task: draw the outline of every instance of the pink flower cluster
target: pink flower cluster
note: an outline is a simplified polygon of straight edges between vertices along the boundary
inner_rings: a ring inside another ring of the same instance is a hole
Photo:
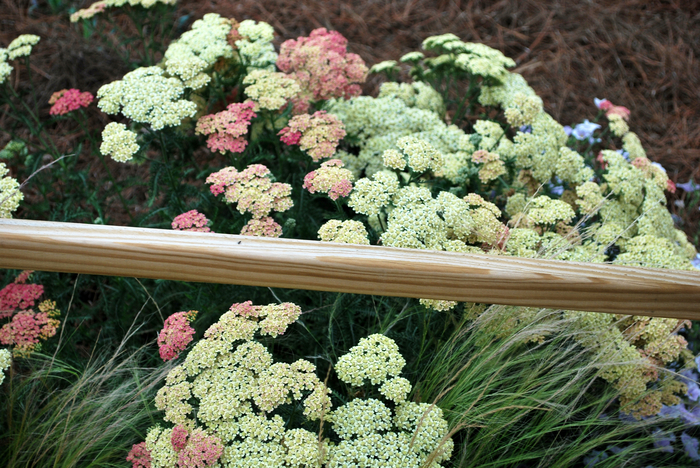
[[[35,302],[44,292],[43,286],[34,284],[25,284],[32,271],[25,271],[16,278],[14,283],[8,285],[0,291],[0,319],[12,317],[10,321],[0,328],[0,344],[13,347],[13,354],[20,356],[27,356],[32,352],[39,349],[41,340],[45,340],[55,335],[60,322],[57,318],[60,314],[54,301],[47,300],[42,302],[38,305],[38,312],[30,308],[34,306]]]
[[[270,178],[271,173],[265,165],[254,164],[239,172],[233,167],[228,167],[210,175],[205,182],[213,185],[209,189],[214,196],[225,192],[225,199],[227,203],[237,203],[237,208],[240,213],[250,212],[256,220],[269,215],[271,211],[285,211],[293,206],[291,198],[291,185],[284,183],[273,183]]]
[[[132,463],[132,468],[151,468],[151,455],[146,446],[146,442],[141,442],[132,446],[132,448],[128,454],[126,460],[127,461]]]
[[[301,37],[285,41],[280,48],[280,53],[277,64],[280,70],[291,75],[299,84],[302,90],[301,97],[295,101],[294,113],[302,113],[307,111],[311,101],[323,100],[338,97],[348,98],[359,95],[361,91],[359,84],[365,81],[368,71],[364,61],[356,54],[346,52],[347,40],[338,31],[328,31],[324,28],[320,28],[311,32],[310,37]]]
[[[203,116],[198,120],[195,131],[199,134],[208,135],[207,145],[211,151],[219,151],[223,154],[227,151],[234,153],[242,153],[248,142],[243,137],[248,131],[251,119],[257,115],[254,111],[255,103],[251,101],[247,101],[243,103],[234,103],[227,106],[226,110],[214,114]]]
[[[294,145],[299,144],[302,150],[306,151],[312,158],[314,162],[331,157],[335,152],[339,142],[346,134],[343,123],[335,116],[324,111],[317,111],[313,115],[305,114],[295,116],[289,121],[288,126],[282,129],[278,134],[282,142],[288,145]]]
[[[33,272],[29,271],[24,271],[16,278],[14,282],[9,284],[0,291],[0,319],[6,318],[12,315],[16,309],[24,310],[34,305],[36,300],[44,293],[44,286],[36,284],[25,284],[29,276]]]
[[[178,468],[203,468],[214,465],[219,459],[223,453],[223,446],[220,439],[214,436],[207,436],[202,429],[197,428],[188,434],[187,428],[181,425],[177,425],[173,430],[171,441],[173,448],[178,454]]]
[[[205,232],[211,232],[211,229],[207,225],[209,221],[204,214],[200,213],[196,210],[191,210],[174,218],[171,224],[173,230],[175,230]]]
[[[609,117],[613,115],[617,115],[627,121],[628,121],[631,113],[629,109],[623,106],[618,106],[611,104],[613,103],[606,99],[599,100],[596,97],[595,102],[597,108],[606,112],[606,117],[610,118]]]
[[[241,229],[240,235],[248,236],[271,237],[280,237],[282,234],[282,227],[269,216],[266,216],[259,219],[252,219]]]
[[[248,318],[263,318],[259,323],[260,331],[265,334],[275,337],[284,333],[289,325],[297,320],[301,314],[301,309],[298,305],[291,303],[271,304],[264,306],[253,306],[251,301],[233,304],[229,310],[236,315]]]
[[[336,200],[340,197],[345,197],[349,195],[353,188],[352,182],[354,179],[352,172],[343,168],[344,164],[340,159],[333,159],[322,163],[320,168],[307,174],[304,179],[303,187],[311,193],[318,191],[323,193],[327,193],[332,200]]]
[[[48,104],[53,104],[49,112],[52,115],[64,115],[70,112],[78,109],[82,107],[88,107],[94,99],[93,95],[88,92],[82,92],[77,89],[63,89],[52,94]]]
[[[166,361],[177,358],[180,352],[182,352],[192,340],[195,330],[189,325],[196,317],[197,311],[192,310],[185,312],[180,312],[173,314],[166,319],[163,328],[159,334],[157,341],[158,342],[160,358]]]

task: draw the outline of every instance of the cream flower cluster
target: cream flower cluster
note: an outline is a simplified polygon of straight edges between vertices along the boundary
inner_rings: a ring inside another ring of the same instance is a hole
[[[348,220],[344,221],[334,220],[330,220],[321,227],[318,232],[319,239],[324,242],[332,242],[352,244],[369,245],[368,233],[363,223],[359,221]]]
[[[287,77],[284,74],[263,69],[253,69],[243,80],[243,84],[246,85],[245,92],[247,96],[261,108],[275,111],[285,106],[296,96],[300,93],[301,89],[296,81]]]
[[[163,64],[167,73],[182,80],[185,87],[195,90],[204,86],[212,79],[205,71],[221,58],[233,58],[233,50],[226,40],[231,29],[231,22],[217,14],[211,13],[205,15],[202,19],[195,21],[190,30],[186,32],[176,41],[170,44],[164,55]]]
[[[32,34],[23,34],[11,41],[6,50],[7,55],[10,60],[14,60],[21,57],[25,57],[31,54],[33,46],[39,43],[40,37]]]
[[[13,67],[6,60],[14,60],[21,57],[30,56],[33,46],[39,42],[40,37],[32,34],[23,34],[11,41],[7,48],[0,48],[0,84],[3,84],[10,75],[13,69]]]
[[[139,150],[139,145],[137,142],[137,134],[127,129],[125,125],[111,121],[105,128],[102,133],[102,143],[100,147],[100,152],[104,155],[110,155],[115,161],[122,162],[126,162],[132,159],[134,154]]]
[[[376,334],[364,338],[336,363],[336,371],[339,378],[350,385],[360,386],[368,382],[375,386],[380,386],[379,391],[385,398],[393,403],[394,410],[378,399],[355,399],[336,409],[327,417],[331,422],[333,430],[341,439],[340,444],[330,446],[328,467],[384,466],[391,467],[422,467],[431,454],[435,457],[430,466],[441,467],[440,463],[449,459],[453,449],[453,441],[448,436],[448,424],[439,408],[433,405],[405,401],[412,388],[409,381],[399,375],[405,363],[394,341],[384,335]]]
[[[353,187],[354,176],[351,171],[343,168],[344,164],[340,159],[332,159],[322,163],[319,169],[312,171],[305,176],[303,187],[311,193],[319,192],[326,193],[332,200],[336,200],[341,197],[347,197],[350,193]]]
[[[159,130],[167,126],[176,126],[181,124],[182,120],[195,115],[197,108],[195,103],[181,98],[184,91],[184,86],[178,78],[165,78],[164,70],[158,67],[146,67],[137,69],[124,75],[123,79],[102,86],[97,92],[98,106],[102,111],[108,114],[116,114],[120,112],[125,116],[136,122],[150,124],[154,130]]]
[[[19,190],[20,185],[17,180],[6,175],[10,172],[5,163],[0,163],[0,219],[5,218],[12,218],[12,213],[19,207],[19,203],[24,199],[24,194]]]
[[[284,183],[272,182],[270,170],[264,165],[254,164],[239,172],[233,167],[228,167],[210,175],[205,182],[211,184],[210,190],[215,196],[224,193],[226,203],[236,203],[238,211],[242,214],[249,211],[256,220],[269,215],[271,211],[284,212],[293,206],[293,202],[290,197],[291,191],[291,185]]]
[[[316,434],[303,429],[285,428],[285,421],[275,411],[282,405],[297,402],[303,404],[305,416],[312,421],[323,418],[331,408],[328,390],[315,374],[315,366],[303,359],[292,363],[274,363],[272,355],[259,342],[252,340],[257,333],[278,336],[301,315],[300,307],[290,303],[253,306],[251,302],[236,304],[205,332],[205,337],[192,348],[183,364],[171,370],[156,398],[156,406],[165,412],[164,419],[176,425],[171,430],[156,426],[149,430],[145,443],[146,454],[139,450],[140,457],[149,456],[152,468],[179,466],[217,466],[226,467],[265,466],[286,467],[316,465],[327,456],[327,442],[320,443]],[[199,456],[201,464],[195,463]]]
[[[264,69],[274,72],[278,55],[275,51],[272,42],[274,38],[274,30],[272,26],[264,22],[256,22],[252,20],[245,20],[240,23],[233,36],[235,45],[241,61],[246,67],[250,67]]]
[[[103,12],[108,8],[116,8],[121,7],[127,4],[131,6],[139,6],[145,8],[150,8],[156,4],[161,3],[167,5],[174,5],[178,0],[101,0],[90,5],[88,8],[79,10],[72,14],[70,17],[70,22],[77,22],[83,19],[89,19],[98,14]]]
[[[2,384],[4,380],[5,376],[5,371],[11,366],[12,360],[12,354],[9,350],[5,348],[0,348],[0,384]]]

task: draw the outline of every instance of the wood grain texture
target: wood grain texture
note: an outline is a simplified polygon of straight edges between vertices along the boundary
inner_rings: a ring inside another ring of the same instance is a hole
[[[0,223],[0,268],[27,269],[49,271],[302,289],[553,308],[655,316],[700,320],[700,272],[679,271],[499,256],[441,252],[218,234],[124,227],[2,219]]]

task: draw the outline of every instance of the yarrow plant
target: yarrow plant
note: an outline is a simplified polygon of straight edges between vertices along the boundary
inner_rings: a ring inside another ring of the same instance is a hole
[[[175,230],[202,232],[211,232],[211,229],[207,226],[209,221],[206,216],[196,210],[191,210],[174,218],[170,226]]]
[[[164,326],[158,336],[159,355],[164,361],[168,361],[177,358],[181,352],[185,350],[188,344],[192,341],[195,331],[190,325],[196,318],[198,311],[191,310],[186,312],[178,312],[168,317],[165,321]]]
[[[346,134],[341,121],[335,116],[324,111],[317,111],[313,115],[305,114],[295,116],[289,121],[288,125],[279,132],[281,141],[288,145],[299,145],[301,149],[309,154],[314,162],[329,158],[334,154],[339,142]]]
[[[11,353],[16,356],[26,357],[41,348],[41,342],[55,335],[60,323],[59,319],[60,311],[56,307],[55,301],[45,300],[37,304],[36,303],[44,292],[43,286],[36,284],[26,284],[32,271],[25,271],[15,278],[14,282],[7,285],[0,292],[0,319],[11,319],[0,328],[0,344],[13,348]]]
[[[49,111],[50,115],[64,115],[68,113],[90,105],[94,99],[91,93],[78,90],[79,89],[66,89],[53,93],[48,103],[53,105]]]
[[[379,386],[378,397],[387,399],[387,404],[376,398],[357,398],[331,411],[330,389],[315,376],[315,366],[303,359],[291,363],[275,362],[267,349],[254,339],[256,335],[281,336],[299,317],[302,309],[290,303],[255,306],[248,302],[236,304],[205,332],[204,338],[193,347],[182,364],[170,371],[164,387],[157,393],[156,406],[165,412],[164,420],[172,424],[172,429],[157,425],[149,429],[145,442],[134,445],[127,457],[134,467],[184,467],[269,465],[282,467],[309,466],[339,467],[355,465],[421,467],[429,458],[435,468],[450,457],[453,447],[442,412],[437,406],[406,401],[411,389],[410,382],[399,375],[406,364],[394,341],[382,335],[370,335],[338,360],[336,368],[340,379],[350,385],[363,385],[366,378],[373,386]],[[284,421],[279,409],[297,401],[307,421],[329,421],[340,442],[336,443],[324,435],[321,424],[318,434]]]
[[[302,90],[301,95],[295,102],[295,113],[303,113],[308,110],[310,101],[326,100],[338,97],[348,98],[359,95],[361,91],[359,84],[365,81],[368,70],[360,56],[346,52],[347,40],[336,31],[329,31],[323,27],[311,32],[310,36],[286,41],[280,46],[280,55],[277,61],[277,65],[282,71],[291,75],[299,84]]]
[[[197,123],[196,132],[208,136],[207,145],[211,151],[218,151],[223,154],[227,151],[234,153],[241,153],[245,148],[248,142],[243,137],[248,131],[251,119],[256,116],[254,110],[255,104],[251,101],[238,104],[236,103],[228,105],[226,110],[200,118]]]

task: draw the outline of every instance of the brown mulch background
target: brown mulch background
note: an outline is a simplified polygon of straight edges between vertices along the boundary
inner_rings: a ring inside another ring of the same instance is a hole
[[[350,51],[357,53],[370,65],[383,60],[397,59],[406,52],[418,49],[427,36],[452,32],[465,41],[482,42],[517,60],[516,72],[521,73],[544,100],[546,110],[563,124],[574,124],[595,115],[593,97],[606,98],[633,111],[630,126],[640,137],[650,158],[662,164],[675,182],[700,181],[700,1],[669,1],[623,0],[568,2],[552,0],[497,1],[433,0],[235,0],[180,0],[177,16],[188,25],[209,11],[229,17],[266,21],[276,28],[279,42],[308,33],[319,26],[337,30],[348,38]],[[55,90],[72,87],[95,92],[102,84],[120,78],[127,70],[118,58],[82,39],[79,29],[68,22],[67,13],[50,16],[47,3],[16,0],[0,0],[0,47],[21,33],[35,33],[43,38],[32,57],[34,72],[45,79],[39,94],[47,98]],[[693,238],[697,234],[700,211],[679,208],[673,202],[688,197],[682,189],[670,198],[669,208],[683,219],[683,227]],[[378,83],[375,78],[366,85],[366,92],[373,93]],[[61,2],[53,2],[85,7],[92,2]]]

